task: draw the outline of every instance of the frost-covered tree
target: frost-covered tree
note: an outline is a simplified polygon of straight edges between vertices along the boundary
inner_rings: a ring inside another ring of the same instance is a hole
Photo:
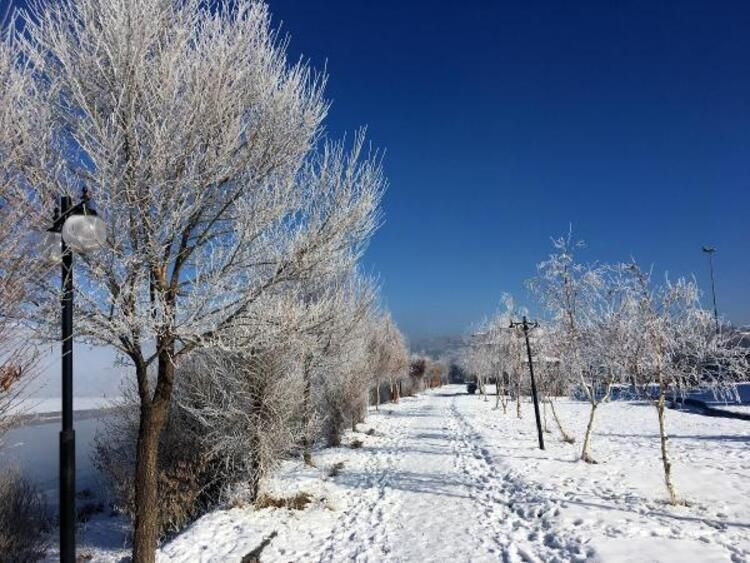
[[[426,387],[425,379],[429,360],[427,357],[416,354],[410,357],[408,369],[410,384],[413,389],[417,392],[422,390]]]
[[[523,308],[519,308],[510,294],[504,293],[501,299],[502,308],[492,317],[483,321],[472,330],[462,361],[463,367],[477,378],[477,384],[482,394],[485,394],[484,388],[487,382],[495,382],[495,408],[503,407],[503,414],[507,409],[509,395],[516,399],[516,414],[521,418],[521,400],[528,378],[528,369],[524,362],[526,352],[523,337],[518,331],[511,329],[510,324],[512,319],[526,315],[527,311]]]
[[[343,337],[331,341],[326,354],[321,360],[321,369],[326,371],[326,377],[321,379],[320,398],[321,412],[323,416],[324,434],[328,446],[340,446],[342,433],[348,424],[354,430],[357,424],[364,419],[368,391],[373,379],[368,367],[368,353],[367,346],[368,338],[367,321],[351,327]]]
[[[596,413],[601,401],[606,400],[610,377],[591,353],[590,339],[595,331],[587,324],[594,316],[591,309],[597,306],[597,298],[606,294],[603,284],[601,267],[582,264],[576,261],[576,251],[583,246],[583,242],[574,240],[572,230],[567,235],[552,240],[554,250],[547,259],[537,265],[537,276],[528,282],[530,289],[538,296],[540,303],[549,313],[551,322],[556,324],[555,336],[558,340],[556,344],[564,376],[576,382],[590,404],[589,418],[583,442],[580,458],[589,463],[594,463],[590,448]]]
[[[588,271],[587,276],[583,281],[585,285],[584,297],[579,308],[580,320],[579,327],[582,338],[580,351],[583,362],[581,372],[581,384],[591,405],[590,414],[585,436],[581,459],[590,463],[594,462],[590,449],[595,417],[599,405],[609,401],[614,385],[627,380],[627,370],[624,360],[625,345],[629,332],[630,320],[628,314],[629,301],[632,289],[627,272],[627,266],[623,264],[602,265]]]
[[[373,315],[374,305],[377,295],[377,289],[371,282],[354,271],[345,276],[304,284],[301,304],[308,320],[305,327],[299,330],[300,349],[304,350],[302,370],[303,386],[302,415],[305,430],[302,442],[303,458],[306,463],[312,464],[311,452],[320,430],[321,424],[326,417],[319,391],[325,387],[323,380],[330,376],[331,362],[336,359],[337,350],[341,350],[341,344],[353,335],[359,335],[363,325],[369,323]]]
[[[385,184],[378,159],[362,158],[364,139],[358,134],[349,152],[342,143],[320,142],[321,125],[329,107],[323,96],[324,76],[315,74],[304,61],[290,65],[285,56],[286,42],[273,31],[267,6],[262,2],[243,0],[209,5],[199,0],[66,0],[41,4],[22,24],[21,56],[35,79],[28,120],[40,133],[24,170],[26,186],[34,191],[40,225],[47,222],[54,198],[86,186],[110,228],[107,248],[77,260],[76,335],[95,343],[113,346],[132,364],[137,379],[140,411],[135,482],[136,506],[133,555],[136,561],[154,561],[157,534],[158,498],[156,475],[159,436],[165,423],[181,358],[207,345],[219,345],[224,337],[234,342],[239,328],[254,323],[253,308],[270,293],[325,271],[348,268],[358,258],[378,219],[378,204]],[[49,291],[37,318],[54,318],[56,291]]]
[[[468,374],[475,380],[477,388],[482,396],[484,390],[484,382],[490,375],[492,367],[490,357],[491,342],[486,331],[487,319],[472,330],[471,334],[469,335],[460,361],[466,373]]]
[[[368,345],[376,312],[375,308],[376,288],[367,280],[355,279],[353,283],[337,291],[331,303],[332,309],[331,322],[327,323],[317,337],[317,351],[313,354],[308,382],[313,382],[313,393],[309,396],[312,400],[314,428],[315,433],[323,425],[328,443],[337,445],[347,419],[353,427],[364,418],[367,402],[367,393],[375,375],[368,365]],[[310,440],[306,440],[306,455],[309,459]]]
[[[482,351],[489,356],[486,361],[490,366],[491,377],[496,383],[496,408],[502,405],[504,414],[507,410],[508,393],[516,399],[516,414],[521,419],[521,401],[522,389],[527,378],[523,361],[526,356],[523,337],[519,332],[510,328],[511,322],[527,313],[525,309],[518,307],[511,294],[504,293],[501,298],[502,307],[486,325],[484,331],[490,345]]]
[[[650,274],[633,263],[627,267],[633,281],[627,312],[629,320],[627,340],[621,340],[630,378],[642,395],[650,400],[656,409],[659,427],[660,445],[665,484],[671,504],[680,503],[672,477],[672,465],[669,455],[666,422],[666,406],[669,397],[682,399],[688,392],[698,390],[709,391],[717,397],[727,399],[736,397],[736,382],[747,377],[748,369],[747,353],[729,336],[715,330],[715,320],[710,311],[703,309],[700,303],[700,294],[696,282],[681,278],[674,282],[667,280],[660,287],[653,287]]]
[[[35,132],[29,119],[28,97],[34,93],[31,77],[21,66],[13,37],[4,34],[0,41],[0,155],[0,264],[0,438],[13,423],[19,402],[37,370],[38,355],[23,322],[25,316],[24,305],[32,298],[30,280],[41,273],[38,261],[33,260],[29,248],[29,221],[27,195],[23,181]]]
[[[373,375],[376,398],[376,407],[380,402],[380,388],[384,381],[388,383],[390,391],[390,400],[398,402],[400,395],[399,385],[402,379],[408,375],[409,371],[410,361],[404,336],[397,327],[390,314],[386,312],[374,320],[373,324],[369,332],[368,353],[371,371]]]

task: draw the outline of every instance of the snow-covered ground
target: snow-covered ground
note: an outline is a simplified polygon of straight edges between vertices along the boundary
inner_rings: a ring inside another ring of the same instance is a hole
[[[712,418],[676,411],[667,412],[676,485],[690,506],[673,507],[665,503],[655,409],[651,406],[617,402],[601,407],[592,451],[600,464],[589,465],[576,461],[579,444],[565,444],[546,433],[547,450],[537,449],[532,407],[524,403],[522,419],[493,409],[495,400],[466,395],[463,386],[448,386],[393,405],[384,405],[344,441],[361,440],[362,448],[343,447],[318,451],[315,469],[290,460],[267,485],[270,492],[284,497],[303,490],[315,498],[305,510],[234,508],[207,514],[159,550],[159,561],[239,561],[273,533],[277,532],[262,553],[261,561],[572,561],[750,561],[750,427],[745,421]],[[121,548],[123,525],[119,519],[102,515],[92,520],[82,532],[81,553],[89,553],[95,561],[117,561],[128,552]],[[561,400],[559,414],[580,442],[586,421],[586,404]],[[331,466],[343,462],[339,475],[330,477]]]

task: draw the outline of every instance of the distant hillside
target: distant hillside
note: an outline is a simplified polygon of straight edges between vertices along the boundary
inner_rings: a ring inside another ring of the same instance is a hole
[[[438,335],[436,336],[424,337],[415,339],[409,342],[410,349],[412,353],[426,355],[435,359],[443,357],[456,357],[464,346],[462,335]]]

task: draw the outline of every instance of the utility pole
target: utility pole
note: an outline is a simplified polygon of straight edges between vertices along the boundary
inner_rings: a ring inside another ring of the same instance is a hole
[[[711,282],[713,303],[715,322],[717,335],[720,331],[720,328],[718,314],[714,276],[713,262],[712,259],[713,255],[716,251],[716,247],[707,246],[702,247],[703,252],[708,255]]]
[[[510,328],[521,327],[524,334],[527,351],[530,374],[532,392],[538,436],[539,448],[545,450],[543,435],[542,424],[540,414],[537,392],[533,367],[533,363],[529,337],[529,331],[539,326],[538,322],[528,323],[526,316],[523,316],[522,321],[518,322],[510,321]]]

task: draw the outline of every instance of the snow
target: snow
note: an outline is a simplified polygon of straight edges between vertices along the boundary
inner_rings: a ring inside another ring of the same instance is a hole
[[[268,493],[285,497],[303,490],[315,499],[303,511],[238,507],[209,513],[159,549],[158,560],[182,562],[239,561],[273,532],[277,533],[262,552],[261,561],[681,561],[743,561],[750,558],[750,430],[745,421],[711,418],[679,411],[667,412],[676,486],[689,505],[674,507],[665,502],[655,408],[644,404],[616,402],[600,406],[592,449],[597,466],[575,461],[581,444],[565,444],[546,433],[546,451],[537,448],[532,405],[523,404],[523,419],[494,409],[494,400],[465,394],[465,386],[448,386],[371,411],[366,423],[346,435],[343,447],[317,450],[314,468],[289,460],[266,485]],[[82,532],[80,553],[89,553],[94,561],[116,561],[129,553],[123,546],[123,520],[100,514]],[[581,440],[586,420],[587,404],[561,399],[557,410],[566,425]],[[328,475],[332,466],[340,461],[344,464],[337,476]],[[360,449],[346,447],[355,439],[364,443]]]

